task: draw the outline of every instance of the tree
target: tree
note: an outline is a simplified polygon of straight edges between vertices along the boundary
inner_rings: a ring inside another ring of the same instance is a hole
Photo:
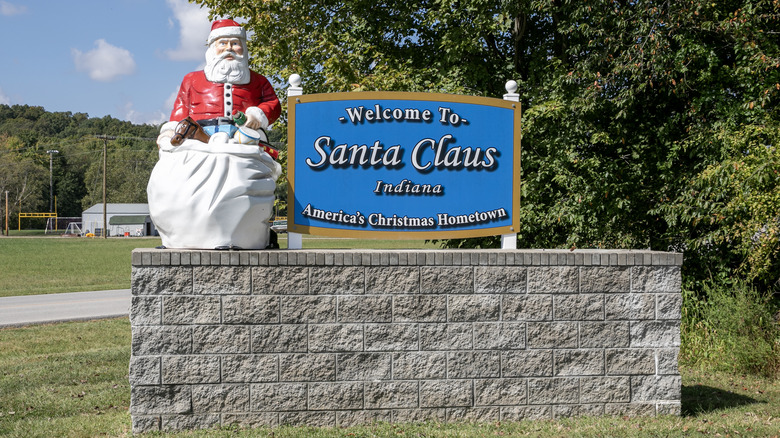
[[[700,256],[699,250],[682,243],[691,223],[671,217],[680,210],[659,210],[666,202],[683,202],[689,182],[710,167],[744,153],[730,138],[778,122],[777,100],[780,95],[779,3],[775,0],[686,0],[677,2],[650,0],[592,0],[568,3],[558,0],[455,0],[395,2],[355,0],[237,2],[198,0],[216,15],[245,18],[254,32],[250,46],[256,68],[283,84],[290,73],[301,73],[306,92],[365,90],[443,91],[498,97],[506,79],[518,79],[523,107],[523,154],[520,247],[597,247],[670,249],[687,248],[686,260]],[[452,246],[496,245],[497,238],[447,242]],[[766,144],[777,144],[777,137],[767,131]]]

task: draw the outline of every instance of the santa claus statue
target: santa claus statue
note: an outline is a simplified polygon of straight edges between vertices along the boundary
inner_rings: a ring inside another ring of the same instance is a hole
[[[225,249],[262,249],[269,246],[270,235],[269,220],[273,211],[274,191],[281,170],[274,151],[265,140],[264,130],[280,116],[280,103],[269,81],[263,76],[249,69],[245,30],[232,19],[214,21],[207,41],[206,64],[204,70],[190,73],[183,78],[169,121],[163,125],[157,141],[161,156],[151,175],[147,189],[151,217],[161,235],[163,246],[170,248]]]
[[[207,42],[206,65],[203,71],[196,71],[186,75],[183,80],[176,98],[169,122],[161,128],[161,137],[174,138],[174,146],[186,137],[206,140],[220,131],[229,134],[216,137],[210,140],[224,142],[233,137],[241,125],[250,130],[265,129],[279,117],[281,110],[279,101],[269,81],[263,76],[249,69],[248,57],[246,51],[246,32],[235,20],[225,19],[214,22]],[[195,130],[185,133],[183,128],[190,124],[184,125],[176,129],[188,117],[204,130],[209,137],[204,136]],[[183,138],[176,136],[178,131]]]

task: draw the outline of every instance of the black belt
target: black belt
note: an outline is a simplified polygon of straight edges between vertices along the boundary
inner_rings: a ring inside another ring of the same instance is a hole
[[[220,117],[218,118],[206,119],[202,120],[198,120],[197,123],[201,126],[207,126],[230,125],[236,125],[232,117]]]

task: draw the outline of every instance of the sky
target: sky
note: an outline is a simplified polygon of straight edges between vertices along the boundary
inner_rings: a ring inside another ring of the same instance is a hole
[[[168,120],[175,95],[184,75],[203,68],[206,41],[210,28],[208,10],[181,0],[0,0],[0,96],[0,104],[40,106],[50,112],[86,113],[91,117],[109,116],[139,124],[158,124]]]

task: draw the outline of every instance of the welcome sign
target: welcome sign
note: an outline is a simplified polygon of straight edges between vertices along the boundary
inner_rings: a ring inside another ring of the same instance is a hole
[[[519,226],[520,164],[520,109],[518,103],[498,99],[425,93],[369,92],[298,95],[289,99],[288,196],[288,230],[296,233],[346,237],[405,239],[432,239],[473,237],[515,233]]]

